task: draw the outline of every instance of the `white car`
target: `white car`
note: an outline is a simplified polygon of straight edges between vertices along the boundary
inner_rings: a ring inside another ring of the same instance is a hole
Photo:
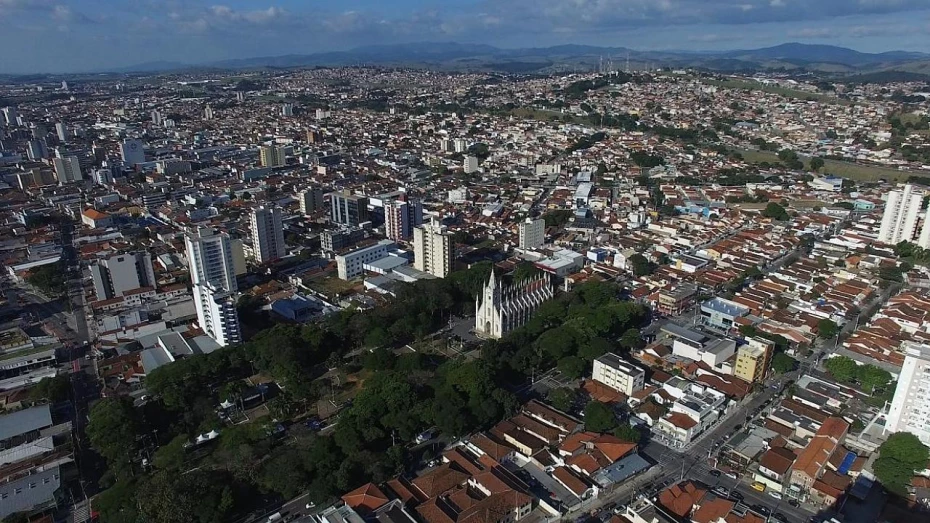
[[[311,502],[305,505],[305,509],[309,510],[315,507],[315,503]]]
[[[769,490],[768,493],[768,495],[776,499],[782,499],[782,495],[780,493],[773,490]]]

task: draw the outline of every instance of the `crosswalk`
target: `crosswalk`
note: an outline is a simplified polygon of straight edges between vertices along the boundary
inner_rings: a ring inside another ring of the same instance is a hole
[[[73,504],[72,510],[67,519],[67,523],[85,523],[91,521],[92,517],[90,502],[89,500],[83,500]]]

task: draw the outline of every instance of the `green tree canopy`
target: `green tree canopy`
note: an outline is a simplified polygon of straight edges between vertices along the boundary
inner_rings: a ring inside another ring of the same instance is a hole
[[[793,358],[782,352],[778,352],[773,356],[771,365],[775,372],[781,374],[789,372],[795,369],[797,365],[797,361]]]
[[[639,443],[642,438],[642,433],[637,428],[625,423],[621,423],[617,428],[613,430],[613,435],[624,441],[634,443]]]
[[[225,522],[234,504],[234,496],[228,480],[222,474],[203,470],[195,470],[184,474],[158,472],[146,480],[137,493],[141,515],[147,523],[220,523]]]
[[[770,202],[764,210],[762,214],[764,217],[773,219],[779,221],[786,221],[790,218],[784,207],[775,202]]]
[[[834,337],[839,333],[839,328],[837,324],[831,320],[826,318],[822,318],[818,323],[818,336],[824,339],[829,339]]]
[[[566,413],[570,409],[575,399],[576,395],[575,391],[568,388],[563,387],[561,388],[551,389],[548,393],[547,398],[550,404],[557,409]]]
[[[89,416],[90,421],[86,432],[94,449],[107,460],[108,464],[118,475],[128,469],[136,451],[136,437],[142,426],[132,404],[132,400],[126,397],[104,398],[92,406]]]
[[[836,379],[842,382],[850,382],[856,378],[858,371],[856,362],[850,358],[845,356],[837,356],[826,360],[823,365],[829,373]]]
[[[595,399],[587,404],[584,410],[584,422],[586,430],[601,433],[608,433],[618,426],[618,423],[615,414],[609,406]]]
[[[899,494],[906,494],[906,488],[909,484],[916,471],[925,469],[930,455],[930,449],[921,443],[915,435],[907,432],[899,432],[891,435],[879,448],[879,457],[874,464],[873,468],[876,475],[886,489]]]

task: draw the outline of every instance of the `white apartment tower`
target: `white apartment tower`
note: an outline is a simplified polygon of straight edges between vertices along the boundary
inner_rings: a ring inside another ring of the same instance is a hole
[[[323,208],[324,193],[320,187],[309,187],[298,194],[301,214],[309,215]]]
[[[75,156],[58,157],[53,159],[53,166],[60,185],[83,180],[83,177],[79,159]]]
[[[897,383],[896,390],[890,407],[885,430],[891,433],[898,432],[909,432],[917,436],[924,445],[930,445],[930,345],[910,342],[904,342],[905,358]]]
[[[879,241],[888,244],[893,245],[903,241],[913,241],[916,234],[918,221],[924,195],[922,191],[910,184],[906,184],[904,188],[889,192],[885,206],[878,237]],[[930,246],[930,220],[925,220],[923,229],[920,234],[919,244],[924,247]]]
[[[545,240],[545,220],[540,218],[536,219],[528,218],[526,221],[519,224],[519,241],[518,246],[522,249],[534,249],[544,244]]]
[[[260,162],[263,167],[280,167],[286,165],[286,155],[284,147],[272,146],[262,146],[260,149]]]
[[[429,224],[414,228],[413,232],[414,242],[414,268],[441,278],[451,273],[454,258],[452,237],[437,221],[434,220]]]
[[[252,210],[250,218],[250,229],[253,249],[256,261],[260,264],[268,263],[281,258],[285,256],[285,247],[281,209],[277,207],[267,207],[261,206]]]
[[[195,304],[199,326],[221,346],[241,342],[239,321],[235,306],[235,296],[238,290],[235,275],[233,252],[230,237],[225,233],[218,233],[209,228],[201,228],[188,232],[185,236],[188,260]]]

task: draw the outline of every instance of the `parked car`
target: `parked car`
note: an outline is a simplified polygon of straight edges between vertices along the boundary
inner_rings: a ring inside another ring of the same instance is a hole
[[[760,505],[752,505],[751,510],[763,516],[767,517],[769,516],[771,512],[767,507]]]
[[[713,489],[713,491],[721,496],[725,497],[729,496],[730,492],[726,488],[719,486],[718,486]]]
[[[753,482],[750,486],[751,486],[751,488],[759,492],[765,492],[766,488],[765,484],[764,484],[760,482]]]
[[[782,499],[782,495],[779,492],[775,491],[770,491],[769,490],[768,495],[776,499]]]
[[[797,500],[793,499],[789,499],[788,502],[789,505],[793,507],[799,507],[799,503]]]
[[[734,491],[730,493],[730,497],[735,500],[739,501],[743,501],[744,499],[744,495],[739,492],[734,490]]]
[[[720,477],[721,475],[721,471],[716,469],[712,469],[709,473],[711,476],[716,477]]]

